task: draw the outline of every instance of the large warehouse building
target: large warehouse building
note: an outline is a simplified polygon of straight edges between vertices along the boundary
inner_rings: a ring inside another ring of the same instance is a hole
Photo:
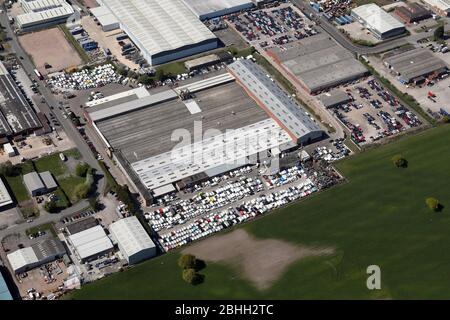
[[[200,80],[193,78],[174,89],[157,90],[141,98],[126,96],[127,100],[118,99],[116,104],[109,102],[86,109],[85,115],[99,135],[107,148],[111,149],[114,158],[147,201],[174,190],[178,182],[195,177],[202,179],[219,175],[250,163],[256,163],[262,157],[275,156],[300,144],[306,144],[322,138],[324,133],[300,105],[294,102],[290,96],[273,83],[257,65],[248,60],[240,60],[229,66],[228,73],[224,70],[209,74]],[[150,192],[152,197],[144,195]],[[185,143],[180,145],[180,138]]]
[[[20,4],[24,12],[16,17],[18,27],[23,31],[33,31],[38,29],[47,28],[59,24],[65,23],[69,17],[74,14],[74,10],[70,4],[65,0],[20,0]]]
[[[291,79],[301,85],[304,89],[313,94],[360,78],[369,72],[359,61],[354,58],[352,54],[338,44],[327,35],[322,33],[304,39],[286,44],[281,47],[274,47],[267,52],[273,59],[277,63],[291,76]]]
[[[17,136],[25,136],[39,129],[43,127],[37,115],[20,90],[2,62],[0,62],[0,137]]]
[[[431,7],[433,11],[442,16],[449,16],[450,14],[450,0],[422,0]]]
[[[127,1],[115,0],[101,0],[102,4],[108,8],[117,19],[119,21],[121,29],[127,33],[130,38],[140,50],[144,58],[152,65],[156,65],[193,55],[217,48],[218,42],[216,37],[181,0],[154,0],[150,1],[140,0],[131,0]]]
[[[420,83],[425,81],[425,78],[431,75],[438,76],[448,72],[448,66],[444,61],[432,54],[429,50],[421,48],[417,48],[396,54],[384,59],[385,65],[395,72],[401,82],[406,84],[411,83]]]
[[[124,255],[129,264],[135,264],[155,256],[156,254],[156,246],[147,233],[139,221],[135,216],[133,216],[117,221],[110,225],[110,232],[113,238],[117,243],[121,253]]]
[[[252,8],[254,4],[252,0],[182,0],[194,13],[199,19],[204,20],[210,19],[226,15],[248,9]]]
[[[399,21],[391,15],[375,4],[371,3],[352,9],[351,14],[358,21],[375,35],[378,39],[386,39],[403,34],[406,30],[404,24]]]

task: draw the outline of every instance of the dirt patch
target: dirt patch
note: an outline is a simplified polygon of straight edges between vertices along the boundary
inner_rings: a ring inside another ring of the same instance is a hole
[[[240,272],[258,288],[262,290],[270,287],[285,271],[291,264],[301,259],[314,256],[329,255],[335,251],[331,248],[326,248],[299,246],[280,240],[270,239],[261,240],[253,238],[245,230],[239,229],[225,235],[213,237],[193,245],[184,250],[183,252],[192,254],[205,261],[226,263],[236,268]]]
[[[82,61],[78,54],[68,42],[63,33],[59,28],[53,28],[51,29],[30,33],[19,37],[19,42],[24,49],[32,58],[34,63],[39,71],[44,75],[71,67],[79,65]],[[52,68],[44,68],[47,62]]]

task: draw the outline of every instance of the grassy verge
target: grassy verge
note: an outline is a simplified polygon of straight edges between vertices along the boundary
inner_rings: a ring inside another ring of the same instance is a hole
[[[84,184],[86,179],[82,177],[74,176],[76,175],[71,175],[71,176],[58,180],[60,186],[62,190],[67,196],[72,204],[76,203],[79,200],[75,192],[77,186],[81,184]]]
[[[73,36],[65,25],[61,25],[60,28],[63,32],[67,40],[71,45],[77,52],[84,63],[89,63],[91,60],[89,56],[74,37]]]
[[[45,224],[31,228],[26,230],[26,235],[28,236],[32,234],[34,234],[40,231],[46,231],[50,232],[53,236],[56,236],[56,232],[54,228],[53,223],[49,223]]]

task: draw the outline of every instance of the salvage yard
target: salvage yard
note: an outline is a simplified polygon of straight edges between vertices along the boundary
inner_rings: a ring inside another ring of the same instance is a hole
[[[59,28],[54,28],[50,29],[26,34],[19,37],[19,42],[24,49],[31,57],[34,63],[41,74],[45,75],[71,67],[78,66],[82,61],[78,54],[68,42],[63,33]],[[46,69],[46,64],[48,65]]]
[[[442,126],[363,153],[339,163],[337,167],[342,174],[348,178],[348,182],[303,201],[293,204],[237,229],[244,229],[254,238],[260,240],[275,239],[299,246],[314,246],[334,249],[334,254],[310,258],[294,263],[268,289],[260,290],[242,273],[222,262],[207,262],[207,267],[200,272],[206,276],[204,284],[193,287],[182,280],[177,262],[182,250],[175,250],[163,256],[143,263],[126,272],[116,274],[72,292],[68,299],[328,299],[416,299],[449,298],[450,278],[446,277],[450,256],[446,249],[450,243],[450,217],[447,212],[450,201],[448,190],[450,171],[446,170],[450,153],[450,126]],[[371,291],[366,288],[367,267],[373,264],[379,265],[383,271],[382,290]],[[431,196],[438,198],[445,205],[442,214],[430,212],[425,203],[425,198]],[[401,169],[394,166],[390,159],[399,152],[408,160],[409,168]]]

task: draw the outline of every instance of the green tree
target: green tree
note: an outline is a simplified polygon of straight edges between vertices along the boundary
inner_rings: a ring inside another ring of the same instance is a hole
[[[399,168],[406,168],[408,165],[408,161],[400,155],[395,155],[392,159],[393,163]]]
[[[450,122],[450,116],[444,116],[442,122],[443,120],[443,123],[449,124]]]
[[[166,79],[166,75],[163,69],[161,68],[160,68],[156,70],[155,77],[156,81],[164,81]]]
[[[90,168],[90,166],[86,163],[82,162],[84,163],[81,163],[77,164],[75,171],[75,174],[80,177],[86,177],[87,174]]]
[[[440,26],[436,28],[434,32],[433,39],[435,41],[442,40],[444,37],[444,27],[445,26],[441,25]]]
[[[74,191],[77,198],[80,199],[84,199],[88,198],[90,191],[90,187],[87,183],[83,183],[76,186]]]
[[[193,269],[185,269],[184,271],[183,269],[182,276],[183,280],[192,285],[196,285],[200,284],[204,282],[204,276],[198,273]]]
[[[52,213],[56,213],[58,211],[58,207],[56,203],[57,202],[51,201],[49,201],[44,204],[44,208],[47,212]]]
[[[436,212],[440,211],[442,209],[442,205],[440,203],[438,199],[431,197],[427,197],[425,201],[427,206],[433,211]]]
[[[190,254],[184,254],[186,255],[182,255],[178,260],[178,264],[180,268],[185,269],[195,269],[196,267],[196,260],[197,260],[195,256]]]
[[[100,210],[101,204],[98,199],[94,197],[90,197],[89,200],[90,207],[95,211],[96,211]]]
[[[11,176],[15,175],[16,171],[16,170],[12,163],[8,160],[0,165],[0,174],[6,177],[7,176]]]

